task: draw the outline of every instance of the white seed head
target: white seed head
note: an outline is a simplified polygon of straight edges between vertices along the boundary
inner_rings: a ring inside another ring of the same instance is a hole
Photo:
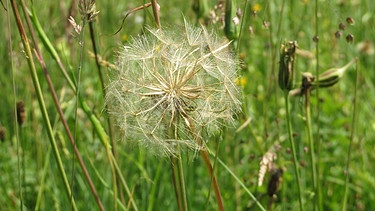
[[[184,146],[198,151],[204,147],[201,143],[203,131],[210,135],[220,130],[221,126],[229,124],[234,122],[233,116],[240,110],[239,90],[235,83],[237,62],[229,48],[230,42],[218,38],[215,33],[209,32],[203,27],[197,28],[185,22],[184,28],[156,29],[148,29],[145,35],[134,38],[120,52],[116,70],[107,90],[106,102],[124,134],[124,139],[130,142],[134,141],[154,153],[160,155],[173,155],[177,145]]]

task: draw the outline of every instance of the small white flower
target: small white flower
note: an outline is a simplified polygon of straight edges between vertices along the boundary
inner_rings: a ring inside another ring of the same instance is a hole
[[[233,115],[240,110],[239,91],[235,83],[237,62],[229,48],[229,42],[218,38],[215,33],[209,33],[204,27],[198,28],[185,22],[185,28],[157,29],[148,29],[145,35],[134,38],[120,52],[115,74],[107,89],[106,99],[119,126],[123,130],[125,141],[133,141],[160,155],[174,155],[177,145],[186,146],[197,151],[204,147],[201,143],[202,131],[206,131],[209,135],[218,131],[222,125],[234,122]]]

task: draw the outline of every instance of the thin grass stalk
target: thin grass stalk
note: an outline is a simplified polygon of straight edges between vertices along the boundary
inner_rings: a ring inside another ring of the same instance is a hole
[[[247,14],[248,0],[245,1],[244,10],[243,10],[244,12],[241,20],[240,29],[239,27],[239,32],[238,36],[237,43],[235,51],[237,55],[238,56],[240,52],[240,46],[241,38],[243,34],[243,30],[245,23],[246,18],[244,17],[248,17]]]
[[[43,56],[41,52],[30,19],[26,12],[27,10],[26,6],[24,2],[25,1],[21,1],[25,15],[33,40],[38,58],[39,61],[41,65],[53,98],[53,101],[58,111],[61,120],[63,124],[71,143],[74,147],[74,154],[76,155],[80,165],[84,173],[86,180],[87,180],[91,190],[101,210],[104,209],[104,208],[101,202],[94,185],[86,168],[79,151],[75,144],[75,139],[73,139],[72,135],[59,103],[58,97],[57,96],[52,82],[48,71],[44,61]]]
[[[180,211],[187,211],[188,209],[186,193],[184,178],[182,163],[182,155],[179,146],[176,146],[177,152],[177,156],[172,155],[171,160],[173,183],[177,199],[178,205]],[[177,139],[178,137],[177,130],[176,126],[177,127],[179,119],[178,117],[172,117],[172,124],[167,123],[165,123],[169,125],[166,127],[167,133],[167,137],[170,139]]]
[[[298,163],[296,152],[296,148],[294,143],[294,139],[293,137],[291,120],[290,116],[289,103],[289,95],[288,91],[284,91],[284,95],[286,110],[286,117],[288,132],[289,141],[292,149],[293,160],[295,175],[297,182],[298,193],[298,197],[300,209],[302,211],[304,210],[302,196],[301,184],[300,179]]]
[[[305,107],[306,129],[309,147],[310,157],[310,163],[311,171],[313,186],[314,197],[313,202],[313,210],[316,210],[318,204],[317,187],[317,178],[316,165],[315,154],[315,150],[312,132],[311,119],[310,95],[310,88],[308,88],[305,93]]]
[[[20,126],[19,129],[20,145],[21,143],[20,147],[22,151],[22,158],[21,162],[22,166],[21,174],[22,176],[22,180],[21,187],[22,187],[21,191],[22,197],[26,196],[27,197],[26,193],[23,193],[23,187],[26,183],[26,176],[25,155],[25,148],[26,150],[25,143],[25,138],[23,137],[22,126]],[[17,148],[17,154],[19,149],[19,147],[18,145]],[[23,210],[23,207],[21,207],[21,210]]]
[[[317,101],[316,110],[316,119],[317,131],[316,138],[315,142],[317,147],[317,152],[316,177],[316,195],[318,207],[318,211],[322,211],[323,209],[323,204],[321,185],[320,181],[320,177],[321,169],[320,171],[321,155],[320,157],[321,151],[320,130],[320,102],[319,98],[320,98],[319,86],[318,84],[316,91],[316,97]],[[315,0],[315,17],[314,15],[315,23],[315,35],[318,39],[319,32],[319,1]],[[315,52],[316,62],[316,69],[315,71],[316,81],[319,81],[319,64],[320,66],[319,59],[319,41],[317,40],[315,43],[316,48]]]
[[[246,186],[235,174],[220,158],[217,158],[218,161],[226,170],[241,186],[250,197],[262,211],[266,211],[266,210],[262,205],[257,199]],[[209,150],[209,153],[212,155],[217,156],[213,152]]]
[[[134,210],[137,211],[138,209],[133,199],[132,200],[132,195],[124,177],[122,174],[121,170],[116,160],[110,150],[110,146],[109,142],[108,137],[101,123],[92,112],[90,108],[87,104],[82,98],[81,95],[79,100],[81,107],[90,121],[93,126],[96,133],[97,133],[98,137],[103,145],[106,149],[107,153],[109,153],[109,159],[111,159],[115,168],[117,174],[124,188],[130,199],[130,202]]]
[[[172,178],[174,189],[175,194],[179,211],[182,211],[183,209],[182,201],[179,189],[179,185],[177,168],[175,167],[177,158],[173,157],[175,156],[170,156],[170,160],[172,173]]]
[[[85,36],[85,29],[87,18],[86,19],[86,14],[83,14],[82,21],[82,29],[79,35],[79,44],[80,46],[79,59],[77,71],[77,76],[76,95],[76,99],[74,115],[74,121],[73,134],[75,142],[74,141],[73,146],[74,150],[76,148],[78,132],[78,114],[80,90],[81,76],[81,72],[83,64],[83,54],[85,42],[84,38]],[[73,190],[74,184],[75,164],[74,159],[75,161],[75,156],[73,153],[72,160],[72,169],[71,176],[72,178],[71,187]],[[87,4],[85,0],[83,0],[83,6],[86,7],[86,3]]]
[[[220,190],[216,177],[214,173],[213,168],[210,161],[208,151],[207,153],[206,149],[202,149],[201,151],[200,149],[200,155],[201,155],[204,162],[208,171],[211,181],[212,179],[215,195],[218,207],[219,210],[222,211],[224,210],[224,207],[221,195]],[[193,121],[190,119],[188,119],[190,127],[189,126],[190,133],[191,131],[193,135],[194,133],[195,127]],[[201,145],[203,145],[204,144],[200,137],[196,137],[198,138],[197,142]],[[216,160],[217,158],[215,154]],[[211,183],[210,186],[211,188]]]
[[[16,140],[17,160],[17,169],[19,190],[20,202],[20,210],[22,211],[24,210],[23,206],[24,202],[23,198],[24,198],[23,190],[23,186],[25,183],[25,174],[26,170],[25,165],[25,154],[24,149],[25,151],[24,142],[23,144],[24,141],[22,137],[22,128],[18,121],[17,123],[18,115],[16,99],[15,84],[15,80],[13,84],[14,88],[14,102],[15,108],[14,106],[15,114],[15,123],[17,126],[16,133]]]
[[[342,205],[342,211],[346,211],[347,209],[347,200],[349,189],[349,183],[350,175],[349,173],[351,160],[352,148],[355,136],[356,136],[357,115],[358,97],[357,99],[358,94],[359,72],[359,63],[357,58],[356,63],[356,73],[354,85],[354,91],[353,108],[353,112],[351,126],[351,131],[350,140],[347,157],[347,162],[345,172],[345,183],[344,187],[345,187],[344,191],[344,195]]]
[[[13,95],[14,117],[13,126],[15,129],[15,134],[16,140],[17,146],[16,144],[17,150],[17,163],[18,183],[19,181],[18,186],[20,197],[20,210],[23,211],[23,201],[22,186],[20,160],[20,152],[19,148],[20,142],[19,125],[17,122],[17,101],[16,97],[17,95],[16,91],[15,72],[14,68],[13,57],[9,56],[11,64],[12,80]],[[12,46],[12,36],[9,36],[8,45],[9,55],[13,55]],[[9,32],[10,35],[11,33],[10,18],[10,13],[6,11],[7,15],[7,28]],[[9,8],[8,1],[7,2],[7,8]]]
[[[110,151],[110,147],[107,135],[101,123],[92,112],[90,108],[80,95],[79,101],[83,110],[88,118],[89,118],[101,142],[108,152]],[[40,25],[33,6],[31,10],[32,12],[32,20],[35,25],[38,32],[46,48],[50,53],[52,57],[57,63],[60,69],[63,73],[66,72],[64,67],[58,54],[54,47],[51,43],[48,38],[45,34],[42,27]],[[112,159],[116,172],[119,175],[120,181],[130,198],[131,197],[131,193],[123,176],[121,170],[118,165],[112,153],[111,152],[108,159]],[[74,84],[69,82],[69,85],[73,92],[76,93],[76,88]],[[138,209],[134,201],[135,200],[130,200],[133,209],[137,211]],[[68,81],[72,81],[69,76],[64,74],[64,75]],[[62,117],[63,125],[64,123],[64,127],[66,122]],[[71,133],[67,133],[69,137],[72,137]],[[78,160],[80,160],[80,156],[77,155]],[[78,150],[77,148],[77,152],[79,152]]]
[[[155,177],[153,180],[153,184],[149,195],[149,201],[147,209],[147,211],[151,211],[154,210],[155,204],[155,200],[157,193],[156,195],[157,187],[158,187],[157,184],[160,178],[162,170],[162,160],[160,160],[157,169]]]
[[[95,60],[98,71],[99,79],[100,79],[103,97],[107,96],[106,95],[105,86],[102,72],[100,62],[99,63],[98,51],[95,39],[95,35],[94,30],[93,21],[89,21],[89,26],[90,36],[94,53],[95,57]],[[114,205],[114,210],[116,211],[117,209],[117,187],[120,191],[120,196],[122,196],[121,199],[123,199],[122,189],[119,187],[119,183],[111,158],[109,161],[112,173],[113,185]],[[114,156],[117,161],[117,157],[116,146],[114,142],[111,123],[110,115],[106,115],[108,130],[110,142],[112,147],[111,149]],[[105,109],[108,110],[108,104],[105,104]]]
[[[69,199],[71,195],[71,190],[67,178],[59,152],[57,146],[53,133],[44,101],[43,96],[40,85],[37,75],[32,53],[31,52],[31,48],[28,40],[26,34],[25,29],[22,23],[20,16],[15,0],[11,0],[11,3],[16,22],[25,51],[27,61],[34,86],[37,96],[39,104],[43,119],[47,129],[47,133],[57,162],[59,171],[62,177],[65,189]],[[77,210],[75,202],[73,197],[71,200],[73,210]]]
[[[182,202],[184,208],[183,210],[187,211],[188,209],[187,197],[185,184],[184,179],[183,167],[182,162],[182,156],[181,151],[182,150],[178,149],[179,153],[179,155],[177,159],[177,167],[179,182],[180,189]]]
[[[39,184],[40,184],[40,187],[37,196],[35,208],[34,210],[36,211],[41,210],[40,206],[42,197],[45,187],[45,181],[47,174],[48,169],[50,160],[51,148],[49,147],[45,157],[45,162],[43,167],[42,176],[42,177]]]
[[[33,5],[31,7],[31,14],[29,14],[36,30],[37,30],[42,42],[52,57],[58,64],[63,75],[65,79],[68,83],[69,87],[71,88],[74,93],[76,93],[76,87],[72,80],[68,74],[62,63],[60,58],[57,52],[48,38],[43,29],[39,21]]]

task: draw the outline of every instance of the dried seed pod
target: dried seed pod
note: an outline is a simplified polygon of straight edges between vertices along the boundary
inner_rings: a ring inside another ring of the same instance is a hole
[[[345,30],[346,26],[344,23],[340,23],[338,27],[340,30]]]
[[[278,81],[280,88],[284,91],[289,91],[293,88],[294,73],[293,73],[295,53],[296,49],[298,46],[296,41],[290,41],[286,43],[281,45],[280,53],[279,70]]]
[[[319,40],[319,36],[317,35],[316,34],[313,38],[314,43],[315,42],[318,42]]]
[[[19,103],[18,101],[16,105],[17,117],[17,121],[20,126],[25,122],[26,116],[25,105],[23,101],[19,101]]]
[[[346,21],[349,25],[354,25],[355,24],[355,20],[353,18],[349,17],[348,18],[347,16]]]
[[[350,34],[349,33],[346,37],[346,41],[349,43],[353,43],[354,39],[354,35]]]
[[[3,143],[5,141],[6,137],[6,131],[4,127],[0,126],[0,139]]]
[[[335,36],[338,40],[342,35],[342,32],[340,31],[336,31]]]
[[[275,196],[281,188],[282,182],[283,170],[282,168],[278,168],[276,169],[272,169],[271,172],[271,177],[268,184],[267,188],[267,192],[268,196],[272,197],[276,197]]]

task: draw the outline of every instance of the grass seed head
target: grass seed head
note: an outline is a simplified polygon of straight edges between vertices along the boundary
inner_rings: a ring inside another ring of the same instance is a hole
[[[18,124],[21,126],[25,122],[26,116],[25,105],[23,101],[20,101],[16,103],[17,119]]]
[[[202,137],[202,131],[206,131],[209,135],[218,131],[223,124],[234,123],[233,115],[240,110],[239,90],[235,83],[237,62],[229,48],[229,42],[218,38],[215,33],[209,32],[203,27],[195,27],[185,22],[184,28],[158,29],[149,29],[145,35],[133,38],[119,53],[118,67],[107,89],[106,100],[119,126],[124,133],[125,140],[136,143],[159,155],[174,155],[176,145],[182,145],[199,151],[202,147],[199,141]]]

